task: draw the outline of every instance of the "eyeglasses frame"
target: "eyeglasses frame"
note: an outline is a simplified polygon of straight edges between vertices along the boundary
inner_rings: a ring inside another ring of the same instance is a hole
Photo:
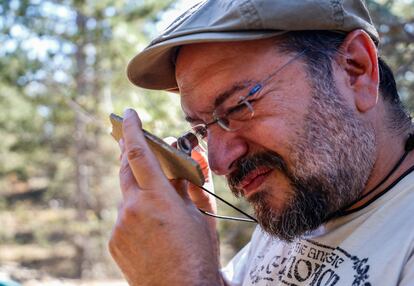
[[[253,107],[251,103],[248,99],[252,96],[261,91],[264,85],[272,78],[287,66],[305,54],[306,50],[303,50],[288,61],[266,77],[265,79],[260,82],[256,84],[250,89],[248,94],[240,98],[236,105],[228,109],[228,111],[242,104],[245,104],[247,108],[251,109],[251,117],[247,121],[251,120],[254,116],[254,111]],[[201,123],[196,125],[192,127],[192,130],[185,133],[191,132],[198,137],[201,136],[202,138],[206,137],[194,131],[194,128],[198,127],[202,127],[203,132],[200,132],[206,134],[209,127],[210,126],[217,123],[222,129],[229,132],[233,132],[238,130],[241,128],[232,129],[227,126],[223,121],[229,113],[224,116],[219,117],[216,114],[217,107],[213,113],[213,120],[207,123]]]

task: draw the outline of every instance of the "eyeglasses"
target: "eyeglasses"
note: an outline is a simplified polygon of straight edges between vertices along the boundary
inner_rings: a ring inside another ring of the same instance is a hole
[[[239,99],[232,97],[226,100],[217,108],[213,111],[213,121],[203,124],[199,124],[192,126],[190,131],[186,132],[184,136],[192,134],[201,142],[205,140],[208,134],[208,128],[217,123],[223,130],[232,132],[240,129],[243,127],[244,123],[250,120],[254,117],[255,113],[253,106],[257,101],[261,99],[260,94],[263,89],[263,87],[268,81],[282,70],[300,57],[306,52],[304,50],[288,61],[269,75],[262,81],[256,84],[249,90],[248,94],[239,98]]]
[[[254,102],[256,102],[261,98],[259,95],[266,83],[280,71],[303,55],[306,50],[303,50],[272,73],[259,83],[255,84],[250,90],[248,94],[236,100],[236,103],[226,104],[221,104],[213,113],[213,120],[205,124],[199,124],[192,126],[192,130],[185,133],[177,139],[177,144],[179,149],[191,156],[191,150],[201,142],[205,142],[204,140],[208,134],[208,128],[212,125],[216,123],[225,131],[236,131],[243,127],[243,123],[253,118],[255,113],[253,107]],[[217,218],[237,221],[252,222],[257,223],[256,219],[248,214],[202,186],[198,186],[204,191],[218,199],[247,217],[248,218],[243,218],[224,216],[210,213],[203,210],[199,209],[203,214]]]

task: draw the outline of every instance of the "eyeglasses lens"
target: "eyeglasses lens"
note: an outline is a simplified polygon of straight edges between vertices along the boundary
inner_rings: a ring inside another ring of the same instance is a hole
[[[218,116],[218,123],[224,130],[229,131],[234,131],[238,130],[243,127],[243,125],[253,117],[254,113],[253,107],[252,107],[251,103],[244,99],[241,103],[235,106],[228,110],[225,116]]]

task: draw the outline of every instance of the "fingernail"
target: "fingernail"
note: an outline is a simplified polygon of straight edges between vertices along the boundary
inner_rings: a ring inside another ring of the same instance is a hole
[[[127,108],[126,110],[125,108],[123,115],[124,119],[128,117],[133,113],[133,109],[129,108]]]

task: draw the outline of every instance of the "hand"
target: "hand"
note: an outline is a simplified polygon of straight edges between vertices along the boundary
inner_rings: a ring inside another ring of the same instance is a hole
[[[217,213],[217,209],[216,202],[215,198],[204,191],[199,187],[191,183],[189,183],[188,193],[191,199],[198,208],[211,213]],[[205,178],[205,183],[203,187],[212,192],[214,192],[214,187],[213,180],[211,172],[209,168],[207,156],[206,152],[199,146],[198,146],[191,151],[191,156],[194,160],[198,162]]]
[[[123,128],[125,151],[122,155],[120,174],[120,181],[123,198],[109,244],[111,254],[131,285],[220,285],[220,278],[217,261],[213,249],[213,243],[209,234],[209,228],[204,218],[191,201],[184,190],[180,196],[164,175],[157,160],[150,150],[144,138],[141,127],[141,123],[135,111],[129,110],[124,114]]]
[[[187,183],[184,193],[190,198],[197,208],[210,213],[216,214],[217,210],[216,199],[196,185],[189,182],[184,182],[183,180],[170,180],[171,184],[175,187],[178,193],[182,195],[183,187]],[[214,185],[211,171],[209,168],[206,151],[200,146],[196,146],[191,152],[191,156],[200,166],[204,176],[205,180],[203,187],[214,193]],[[219,244],[218,235],[216,229],[216,218],[204,215],[204,218],[209,226],[210,234],[214,247],[214,253],[216,253],[217,261],[219,261]],[[163,140],[175,148],[177,148],[177,140],[173,137],[168,137]]]
[[[193,202],[196,206],[198,208],[211,213],[216,213],[217,209],[216,202],[215,198],[204,191],[200,187],[188,182],[187,192]],[[191,156],[200,166],[202,172],[204,176],[205,180],[203,187],[210,191],[214,193],[214,186],[213,181],[212,174],[209,168],[207,156],[206,151],[201,146],[197,146],[191,151]],[[176,149],[177,147],[177,139],[174,137],[167,137],[162,140]],[[178,180],[171,180],[174,185]]]

